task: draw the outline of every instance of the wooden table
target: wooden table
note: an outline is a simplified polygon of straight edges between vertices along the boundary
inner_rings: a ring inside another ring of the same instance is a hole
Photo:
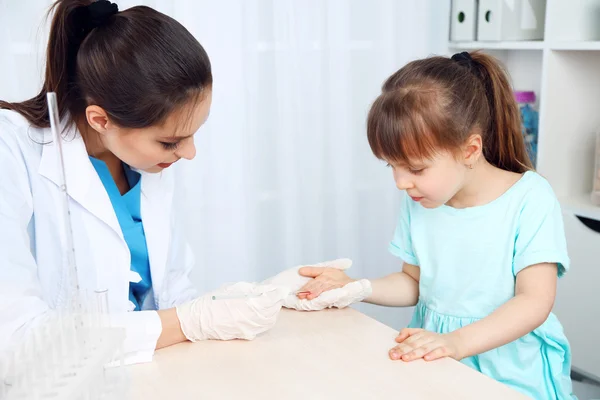
[[[132,380],[130,398],[143,400],[162,399],[173,400],[177,399],[304,400],[329,399],[471,399],[502,400],[525,399],[525,396],[451,359],[444,359],[432,362],[416,361],[412,362],[392,361],[388,358],[388,351],[395,343],[396,331],[352,309],[311,312],[283,310],[275,328],[251,341],[209,341],[193,343],[184,343],[157,351],[153,362],[126,367]]]

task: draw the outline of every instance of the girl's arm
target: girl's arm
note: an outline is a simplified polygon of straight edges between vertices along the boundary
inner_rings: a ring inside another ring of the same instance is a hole
[[[384,306],[397,307],[414,306],[417,302],[419,294],[419,288],[420,268],[404,262],[402,272],[394,273],[382,278],[376,279],[371,281],[373,291],[371,296],[365,299],[365,302]]]
[[[375,280],[371,280],[372,290],[372,294],[364,300],[366,302],[386,306],[414,306],[418,300],[419,290],[419,283],[420,269],[416,266],[404,263],[402,272],[398,272]],[[297,296],[311,300],[317,297],[323,292],[344,286],[354,280],[348,277],[343,271],[334,268],[314,267],[304,267],[299,270],[300,275],[314,278],[298,291],[304,293]]]
[[[470,325],[466,326],[451,333],[457,340],[460,358],[463,358],[482,353],[509,343],[529,333],[546,321],[554,304],[557,282],[557,264],[541,263],[526,268],[519,272],[516,277],[515,296],[497,309],[487,317]]]
[[[399,344],[390,350],[390,358],[395,359],[401,359],[408,361],[420,358],[427,360],[432,360],[443,357],[451,357],[458,360],[488,351],[511,342],[525,335],[540,326],[547,318],[553,306],[556,291],[557,277],[557,264],[541,263],[523,269],[516,276],[515,296],[501,306],[488,316],[474,323],[447,334],[440,334],[421,329],[407,328],[402,330],[396,340]]]

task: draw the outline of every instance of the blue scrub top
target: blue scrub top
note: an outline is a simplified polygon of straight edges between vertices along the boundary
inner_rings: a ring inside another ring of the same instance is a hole
[[[127,165],[123,165],[130,189],[127,193],[121,195],[117,186],[107,166],[103,161],[90,157],[91,161],[99,176],[106,190],[112,204],[124,237],[131,254],[131,270],[137,273],[142,279],[138,282],[130,282],[129,299],[135,306],[135,310],[139,311],[152,285],[151,278],[147,245],[141,215],[141,189],[140,174],[134,171]]]

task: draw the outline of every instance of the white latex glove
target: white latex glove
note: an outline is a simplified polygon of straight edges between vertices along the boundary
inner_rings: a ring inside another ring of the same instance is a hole
[[[283,304],[284,307],[304,311],[316,311],[331,307],[344,308],[351,304],[358,302],[371,295],[372,291],[370,280],[364,279],[352,282],[340,288],[334,289],[323,293],[319,296],[311,300],[303,299],[299,299],[295,293],[313,278],[301,276],[298,272],[302,266],[297,266],[284,271],[277,275],[264,281],[263,284],[270,284],[288,288],[291,294],[286,297]],[[310,265],[316,267],[328,267],[343,270],[349,269],[353,262],[348,259],[339,259]]]
[[[284,299],[290,293],[286,288],[273,285],[264,285],[239,282],[204,295],[181,305],[176,308],[182,330],[185,336],[192,342],[202,340],[213,339],[224,340],[241,339],[252,340],[259,334],[271,329],[275,324]],[[254,295],[261,294],[257,297],[250,297],[213,300],[213,296],[242,295]]]

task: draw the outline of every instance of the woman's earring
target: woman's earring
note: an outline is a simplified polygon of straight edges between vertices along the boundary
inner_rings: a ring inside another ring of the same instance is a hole
[[[472,164],[470,164],[468,165],[469,169],[473,169],[474,167],[474,165]]]

